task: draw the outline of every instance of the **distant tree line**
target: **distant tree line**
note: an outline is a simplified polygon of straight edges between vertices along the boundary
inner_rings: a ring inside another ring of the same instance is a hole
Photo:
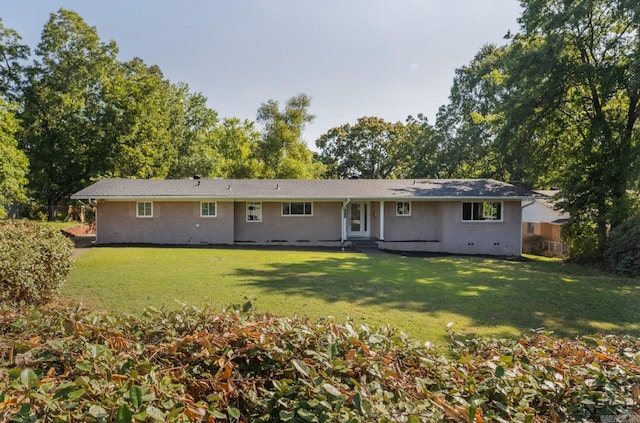
[[[407,117],[404,122],[388,122],[378,117],[366,116],[327,131],[315,141],[317,152],[311,151],[303,139],[304,128],[315,118],[310,112],[310,99],[305,93],[292,97],[283,105],[270,99],[258,107],[255,121],[219,117],[202,94],[191,92],[187,84],[169,82],[157,66],[145,64],[139,57],[123,63],[117,59],[117,44],[100,40],[95,29],[87,25],[77,13],[62,9],[51,15],[34,50],[23,44],[17,32],[0,25],[0,204],[32,198],[52,205],[101,177],[154,178],[183,178],[196,174],[206,177],[247,178],[492,178],[519,183],[528,188],[557,188],[562,192],[558,204],[572,216],[566,232],[574,242],[573,249],[591,257],[603,254],[609,232],[637,212],[636,199],[640,183],[640,145],[638,138],[640,111],[640,7],[635,0],[579,0],[567,3],[554,0],[523,0],[519,32],[505,36],[505,45],[484,45],[468,64],[456,70],[448,104],[441,107],[432,126],[422,114]]]

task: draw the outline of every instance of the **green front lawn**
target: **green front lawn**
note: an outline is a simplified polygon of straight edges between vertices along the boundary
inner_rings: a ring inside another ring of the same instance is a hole
[[[616,277],[588,268],[544,260],[518,262],[466,257],[417,258],[386,254],[369,255],[346,252],[290,251],[253,249],[147,248],[102,248],[92,249],[77,258],[75,267],[63,289],[64,295],[91,307],[136,313],[148,306],[170,309],[181,308],[181,303],[201,307],[212,304],[220,308],[245,302],[244,297],[252,298],[255,310],[280,315],[301,315],[315,319],[332,316],[338,323],[349,319],[374,326],[390,324],[420,340],[443,343],[447,324],[453,322],[456,331],[512,337],[529,329],[544,328],[564,337],[599,332],[640,335],[640,280]]]

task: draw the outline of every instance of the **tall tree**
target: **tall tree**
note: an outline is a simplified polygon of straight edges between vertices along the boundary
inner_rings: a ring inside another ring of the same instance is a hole
[[[322,171],[322,165],[314,161],[312,152],[308,148],[302,137],[306,125],[314,120],[315,116],[309,113],[310,98],[303,94],[288,99],[284,110],[280,110],[278,101],[270,100],[260,106],[257,112],[257,122],[263,125],[262,136],[258,146],[257,154],[262,166],[261,177],[268,178],[296,178],[305,179],[319,177]]]
[[[216,111],[207,107],[207,99],[201,93],[191,93],[187,84],[172,85],[170,109],[171,113],[170,130],[172,140],[176,147],[176,156],[169,171],[168,178],[182,178],[197,175],[204,177],[212,177],[218,175],[221,159],[219,148],[218,115]]]
[[[329,130],[316,141],[316,145],[320,150],[320,160],[328,167],[325,176],[336,178],[360,177],[367,179],[403,177],[406,173],[408,162],[404,160],[409,152],[404,144],[406,140],[405,126],[400,122],[392,123],[376,117],[362,117],[353,125],[347,124]]]
[[[440,141],[433,127],[428,121],[427,117],[419,113],[416,117],[412,116],[408,116],[405,123],[405,142],[403,142],[399,152],[399,161],[405,163],[406,172],[398,177],[413,178],[439,178],[442,173],[442,162],[444,158],[441,150]]]
[[[167,176],[177,154],[177,145],[172,141],[171,125],[173,112],[183,114],[172,102],[172,87],[169,81],[165,80],[158,66],[148,66],[138,57],[120,65],[118,71],[109,83],[109,98],[105,105],[115,114],[110,120],[114,124],[110,159],[108,171],[111,176],[141,178],[163,178]]]
[[[256,155],[257,147],[260,141],[261,133],[255,129],[254,123],[248,120],[241,121],[239,118],[225,118],[217,130],[217,134],[219,153],[221,157],[221,161],[216,176],[227,178],[235,178],[244,179],[258,178],[260,175],[260,163]]]
[[[502,98],[503,89],[501,85],[504,49],[491,45],[484,45],[469,64],[456,70],[448,104],[440,108],[436,120],[435,129],[441,151],[441,176],[447,178],[467,178],[490,177],[506,180],[511,180],[512,165],[506,172],[499,173],[496,162],[495,141],[501,118],[498,106]]]
[[[42,38],[36,49],[36,60],[27,70],[29,78],[24,91],[24,98],[22,146],[30,160],[29,186],[38,197],[52,207],[61,199],[87,185],[94,176],[105,171],[108,163],[105,144],[112,140],[104,134],[103,117],[105,87],[116,66],[117,49],[114,42],[106,44],[100,41],[95,28],[90,27],[74,12],[62,9],[51,15],[42,32]]]
[[[522,2],[524,10],[521,20],[522,30],[513,41],[512,69],[509,82],[512,98],[517,100],[519,107],[506,107],[507,119],[504,129],[515,133],[516,128],[529,128],[530,143],[555,139],[564,147],[563,158],[566,164],[559,181],[563,196],[562,207],[571,213],[573,220],[592,222],[597,226],[599,250],[604,248],[607,236],[607,227],[619,225],[628,216],[629,206],[627,190],[637,181],[640,155],[638,120],[640,116],[640,8],[635,0],[579,0],[570,2],[554,0],[529,0]]]
[[[18,143],[15,136],[19,129],[19,125],[14,113],[16,108],[11,108],[5,100],[0,97],[0,218],[6,217],[6,211],[5,206],[11,205],[12,203],[26,200],[26,192],[25,188],[27,181],[26,176],[28,169],[28,161],[26,155],[18,147]]]
[[[22,97],[22,88],[24,76],[24,61],[28,59],[30,52],[30,48],[26,45],[21,43],[21,36],[14,30],[3,26],[1,17],[0,20],[0,95],[9,101],[15,101]]]

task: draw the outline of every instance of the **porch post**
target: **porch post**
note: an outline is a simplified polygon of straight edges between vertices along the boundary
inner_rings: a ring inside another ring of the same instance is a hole
[[[384,213],[384,201],[381,200],[379,204],[379,208],[380,208],[379,212],[380,220],[380,240],[384,242],[384,222],[385,218]]]

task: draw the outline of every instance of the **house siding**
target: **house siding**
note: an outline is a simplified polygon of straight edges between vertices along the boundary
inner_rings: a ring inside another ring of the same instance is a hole
[[[389,242],[404,241],[437,241],[441,240],[441,223],[442,219],[440,203],[436,202],[418,201],[411,201],[411,216],[397,216],[396,213],[397,202],[385,202],[384,207],[385,222],[384,229],[384,240]]]
[[[521,255],[521,201],[503,201],[502,221],[498,222],[486,221],[472,222],[462,221],[462,202],[442,202],[442,251],[451,253],[470,254],[513,255]]]
[[[232,202],[216,202],[216,217],[200,217],[200,201],[155,201],[143,199],[138,201],[151,201],[153,205],[153,217],[147,218],[136,217],[136,201],[100,201],[97,208],[98,231],[95,243],[102,244],[143,243],[156,244],[233,244],[233,223],[234,215]]]
[[[340,243],[341,234],[342,202],[313,202],[313,216],[282,216],[282,202],[272,202],[262,201],[262,222],[246,222],[246,202],[236,202],[234,207],[235,219],[235,242],[240,243],[270,244],[275,243],[297,243],[301,244],[308,243]]]

